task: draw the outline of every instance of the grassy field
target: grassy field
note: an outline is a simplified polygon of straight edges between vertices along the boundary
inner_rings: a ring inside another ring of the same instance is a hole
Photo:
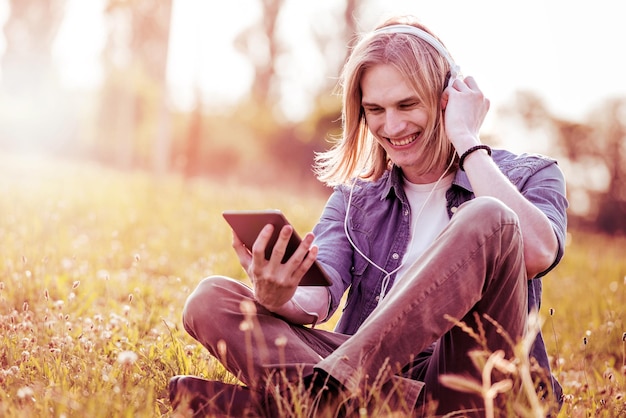
[[[168,380],[174,374],[200,374],[221,377],[211,357],[183,331],[179,318],[185,299],[201,278],[216,273],[245,278],[230,245],[230,231],[219,213],[226,208],[282,208],[300,231],[310,230],[324,205],[324,198],[282,190],[244,190],[228,178],[218,184],[201,181],[187,182],[171,177],[156,179],[141,173],[123,174],[90,165],[52,163],[32,158],[11,159],[0,156],[0,417],[168,417],[172,415],[165,388]],[[559,378],[565,387],[566,401],[560,417],[623,416],[626,412],[626,324],[626,240],[572,232],[564,261],[544,282],[544,335]]]

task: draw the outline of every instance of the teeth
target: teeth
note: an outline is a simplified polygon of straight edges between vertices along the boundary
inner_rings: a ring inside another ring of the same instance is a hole
[[[416,140],[418,134],[414,134],[412,135],[398,139],[393,139],[389,138],[389,141],[392,145],[397,146],[402,146],[407,145]]]

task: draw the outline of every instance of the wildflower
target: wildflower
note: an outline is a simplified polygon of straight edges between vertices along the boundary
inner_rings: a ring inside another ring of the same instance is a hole
[[[221,339],[220,339],[217,344],[217,350],[220,356],[220,357],[225,358],[227,350],[227,345],[225,341]]]
[[[249,331],[253,329],[254,327],[254,325],[252,321],[247,319],[241,322],[239,328],[242,331]]]
[[[128,366],[133,364],[137,361],[138,357],[138,356],[135,352],[128,350],[127,351],[123,351],[119,353],[117,358],[117,362],[125,366]]]
[[[64,258],[63,258],[61,262],[63,269],[67,270],[71,269],[73,265],[73,261],[70,259],[66,257]]]
[[[29,398],[33,398],[34,397],[34,393],[33,389],[27,386],[26,386],[19,388],[17,392],[17,397],[21,399]]]
[[[186,345],[184,348],[186,355],[191,356],[192,356],[195,349],[195,345],[193,345],[189,344],[191,345]]]
[[[256,314],[256,308],[253,302],[247,300],[243,300],[240,304],[240,309],[243,314],[247,316],[250,316]]]

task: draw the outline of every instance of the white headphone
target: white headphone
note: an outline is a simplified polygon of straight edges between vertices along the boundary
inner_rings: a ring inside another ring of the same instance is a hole
[[[433,36],[427,32],[414,26],[408,25],[402,25],[391,25],[380,28],[372,32],[372,35],[383,33],[404,33],[413,35],[423,40],[429,44],[439,52],[441,56],[447,60],[450,66],[450,77],[448,85],[451,85],[460,74],[460,66],[458,66],[444,46]]]

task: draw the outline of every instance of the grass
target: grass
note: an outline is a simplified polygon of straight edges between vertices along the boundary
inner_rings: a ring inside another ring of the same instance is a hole
[[[172,417],[165,387],[170,376],[183,373],[229,379],[209,355],[184,332],[179,319],[185,299],[201,278],[216,273],[244,279],[244,275],[230,246],[230,232],[220,213],[224,209],[277,207],[283,209],[299,231],[308,231],[317,220],[326,198],[276,189],[244,189],[228,177],[217,183],[205,181],[184,181],[176,177],[153,178],[142,173],[119,173],[87,164],[64,164],[35,159],[0,157],[0,400],[0,417]],[[565,387],[566,401],[560,417],[620,416],[626,413],[626,343],[624,317],[626,302],[626,240],[575,232],[571,233],[565,260],[544,282],[543,333],[559,379]]]

